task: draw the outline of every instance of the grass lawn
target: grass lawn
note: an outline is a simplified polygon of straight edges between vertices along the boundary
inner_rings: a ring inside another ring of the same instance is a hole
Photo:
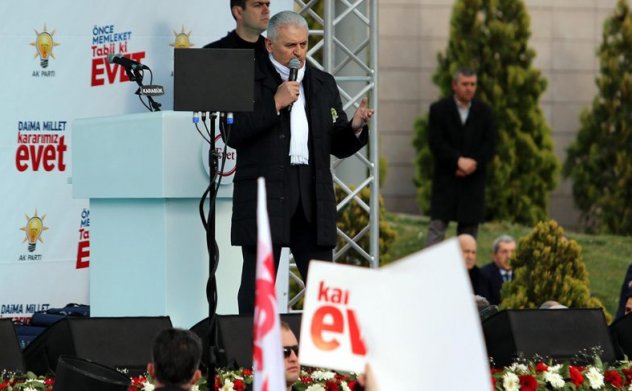
[[[614,318],[618,304],[620,288],[628,266],[632,261],[632,236],[590,235],[566,231],[567,236],[576,241],[582,247],[582,257],[588,270],[590,282],[590,288],[594,296],[600,299]],[[397,259],[422,249],[429,222],[428,218],[414,215],[387,213],[386,219],[393,227],[397,233],[397,238],[389,250],[389,259]],[[491,248],[494,239],[502,234],[509,234],[518,240],[530,232],[531,228],[514,224],[496,223],[487,223],[480,226],[479,230],[477,262],[480,267],[491,261]],[[456,223],[452,223],[448,232],[449,237],[455,236]]]

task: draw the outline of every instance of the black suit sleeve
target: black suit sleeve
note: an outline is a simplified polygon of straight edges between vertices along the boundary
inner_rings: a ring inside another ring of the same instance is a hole
[[[449,107],[442,101],[431,105],[429,113],[428,128],[428,137],[430,149],[437,163],[444,168],[452,171],[457,169],[457,163],[461,153],[458,149],[454,147],[454,142],[449,139],[448,119],[449,113]]]

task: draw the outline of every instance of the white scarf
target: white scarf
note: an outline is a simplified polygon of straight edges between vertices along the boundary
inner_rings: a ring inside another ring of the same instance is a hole
[[[299,84],[299,96],[296,102],[292,106],[290,117],[290,127],[291,133],[289,154],[292,165],[307,165],[309,161],[308,136],[309,132],[307,117],[305,109],[306,104],[304,90],[302,83],[305,73],[305,65],[298,70],[297,81]],[[273,58],[270,53],[270,59],[283,81],[287,81],[289,77],[289,68],[281,64]]]

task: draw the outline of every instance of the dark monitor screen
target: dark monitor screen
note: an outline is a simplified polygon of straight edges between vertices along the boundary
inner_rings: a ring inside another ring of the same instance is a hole
[[[254,49],[187,49],[182,48],[174,50],[174,111],[202,111],[247,112],[253,110],[254,94]]]

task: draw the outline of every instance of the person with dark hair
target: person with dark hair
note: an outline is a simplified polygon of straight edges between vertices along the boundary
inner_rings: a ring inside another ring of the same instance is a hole
[[[243,266],[238,298],[239,314],[250,314],[254,312],[257,237],[256,206],[257,178],[264,177],[267,190],[267,205],[275,264],[277,268],[282,247],[289,247],[303,279],[307,279],[308,264],[311,259],[331,261],[337,237],[336,224],[337,211],[329,156],[345,158],[360,150],[368,141],[368,123],[375,110],[368,108],[366,98],[362,99],[352,118],[348,120],[342,105],[339,91],[333,76],[307,64],[308,38],[308,25],[303,17],[293,11],[283,11],[270,18],[265,45],[269,54],[265,64],[255,68],[254,112],[235,112],[233,128],[226,143],[237,151],[236,171],[234,179],[231,236],[231,244],[242,246]],[[296,68],[296,80],[289,80],[290,68]]]
[[[191,331],[182,329],[170,328],[162,331],[155,337],[152,353],[152,360],[147,366],[147,370],[150,376],[154,379],[155,391],[160,391],[191,390],[193,386],[201,378],[201,372],[199,368],[202,352],[202,343],[199,337]]]
[[[628,267],[627,271],[621,286],[619,303],[616,315],[616,319],[620,318],[627,314],[625,311],[627,304],[632,293],[632,263]]]
[[[434,171],[432,182],[430,214],[431,219],[426,238],[426,246],[430,246],[443,240],[450,221],[457,221],[457,234],[467,233],[476,238],[478,231],[478,224],[484,220],[484,199],[486,179],[486,166],[493,156],[496,142],[496,129],[491,108],[487,105],[474,97],[477,86],[477,74],[469,68],[461,68],[454,75],[452,83],[453,95],[433,103],[430,107],[428,123],[428,137],[429,147],[433,157]]]
[[[236,22],[236,28],[230,32],[224,37],[203,47],[205,48],[254,49],[256,62],[261,64],[267,57],[267,52],[265,46],[265,38],[260,34],[267,29],[270,16],[270,0],[230,0],[230,6],[232,15]]]
[[[516,243],[514,238],[508,235],[502,235],[493,242],[493,258],[491,262],[481,268],[482,275],[489,281],[490,293],[488,299],[491,304],[496,305],[500,304],[501,298],[500,292],[503,284],[513,279],[513,273],[510,261],[516,249]]]

